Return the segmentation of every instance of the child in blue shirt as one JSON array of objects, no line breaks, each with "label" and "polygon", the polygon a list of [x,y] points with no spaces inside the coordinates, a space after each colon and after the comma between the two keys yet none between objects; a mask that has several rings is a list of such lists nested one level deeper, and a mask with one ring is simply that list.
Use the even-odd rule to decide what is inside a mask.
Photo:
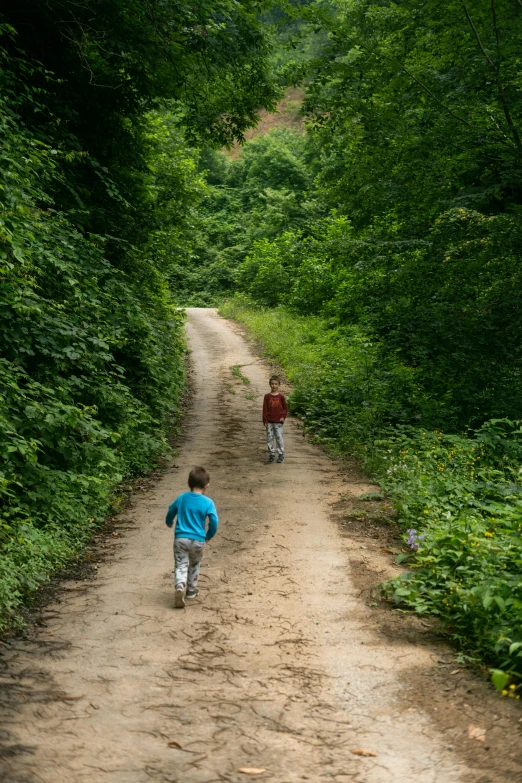
[{"label": "child in blue shirt", "polygon": [[[210,476],[203,467],[195,467],[189,474],[188,483],[190,491],[180,494],[169,507],[165,524],[171,529],[176,518],[174,545],[175,579],[175,608],[184,608],[186,599],[196,598],[198,592],[197,585],[205,543],[213,538],[218,528],[218,515],[213,501],[204,494],[210,484]],[[209,520],[208,530],[205,529],[207,516]]]}]

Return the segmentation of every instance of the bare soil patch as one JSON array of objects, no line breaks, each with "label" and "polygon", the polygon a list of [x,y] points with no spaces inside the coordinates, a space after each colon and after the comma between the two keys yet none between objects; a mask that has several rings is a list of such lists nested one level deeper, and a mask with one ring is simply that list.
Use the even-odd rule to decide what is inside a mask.
[{"label": "bare soil patch", "polygon": [[[278,104],[276,112],[268,112],[264,109],[259,112],[259,121],[257,127],[245,131],[245,140],[248,141],[259,136],[265,135],[276,128],[285,128],[293,131],[297,133],[304,133],[304,119],[300,111],[304,96],[304,91],[297,87],[288,87],[284,96]],[[240,158],[242,147],[236,142],[227,153],[231,159],[236,160]]]}]

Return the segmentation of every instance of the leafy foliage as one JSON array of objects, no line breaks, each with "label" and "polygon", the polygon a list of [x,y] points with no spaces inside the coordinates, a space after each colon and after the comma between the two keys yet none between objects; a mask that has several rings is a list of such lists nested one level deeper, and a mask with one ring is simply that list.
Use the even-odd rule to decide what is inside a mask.
[{"label": "leafy foliage", "polygon": [[522,30],[522,7],[509,0],[475,2],[473,10],[461,1],[450,3],[441,16],[439,3],[422,1],[399,5],[385,0],[355,0],[349,3],[298,4],[293,14],[306,20],[303,30],[314,28],[329,32],[312,54],[297,57],[295,78],[304,78],[307,92],[303,110],[310,120],[306,136],[278,131],[247,143],[241,159],[228,164],[218,189],[221,207],[212,224],[220,223],[219,256],[233,267],[228,290],[235,285],[262,305],[286,305],[301,313],[322,314],[342,325],[357,325],[381,345],[383,357],[392,354],[415,372],[426,402],[411,423],[454,430],[478,426],[488,417],[522,417],[519,389],[522,370],[522,322],[517,304],[521,287],[520,272],[522,161],[518,127],[522,117],[517,85],[519,77],[518,38]]},{"label": "leafy foliage", "polygon": [[522,676],[522,588],[520,578],[522,559],[522,488],[520,484],[522,453],[522,431],[519,424],[504,419],[489,421],[470,438],[420,430],[399,430],[377,445],[384,485],[397,505],[402,525],[410,526],[408,543],[412,549],[412,570],[385,585],[384,591],[397,602],[408,605],[421,614],[430,613],[438,616],[460,645],[513,675]]},{"label": "leafy foliage", "polygon": [[2,137],[0,159],[5,178],[0,197],[1,276],[0,307],[3,328],[0,334],[1,356],[0,438],[3,461],[1,474],[2,572],[0,579],[0,604],[2,620],[54,570],[76,553],[95,522],[99,522],[107,511],[114,485],[125,475],[149,469],[165,447],[164,432],[171,424],[183,383],[181,316],[171,303],[167,284],[152,261],[134,251],[127,251],[134,273],[125,274],[113,267],[104,255],[106,238],[81,234],[65,214],[56,210],[46,188],[62,176],[58,150],[33,138],[5,99],[0,106]]},{"label": "leafy foliage", "polygon": [[[201,220],[200,231],[194,254],[194,265],[200,272],[198,292],[214,303],[222,296],[239,288],[248,291],[257,274],[256,247],[267,249],[286,232],[296,231],[299,237],[308,235],[311,223],[322,213],[321,202],[311,194],[313,172],[308,165],[306,140],[303,135],[286,129],[277,128],[268,134],[259,136],[246,143],[239,159],[232,160],[222,152],[204,151],[200,159],[200,168],[204,174],[209,188],[199,210]],[[266,303],[278,301],[265,298],[262,282],[257,296]]]}]

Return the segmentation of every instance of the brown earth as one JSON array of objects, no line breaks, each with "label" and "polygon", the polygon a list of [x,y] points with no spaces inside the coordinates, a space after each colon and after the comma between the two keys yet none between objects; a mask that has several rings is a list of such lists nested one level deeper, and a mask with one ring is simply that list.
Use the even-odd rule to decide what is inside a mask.
[{"label": "brown earth", "polygon": [[[335,462],[303,437],[296,421],[285,426],[287,458],[283,465],[267,465],[260,408],[269,370],[248,346],[239,329],[208,309],[190,309],[187,327],[195,370],[195,396],[187,417],[185,439],[176,461],[120,515],[116,531],[92,551],[99,560],[96,578],[65,581],[56,600],[42,611],[40,628],[23,638],[7,640],[2,648],[0,773],[3,783],[237,783],[250,778],[284,783],[332,781],[340,783],[512,783],[522,780],[519,703],[499,697],[485,679],[455,663],[456,656],[430,624],[388,609],[372,598],[370,585],[398,571],[391,553],[397,545],[385,503],[358,499],[372,488],[356,470]],[[184,488],[189,467],[203,463],[212,475],[210,491],[220,513],[220,530],[205,552],[200,597],[182,610],[173,610],[172,533],[163,525],[167,506]],[[469,725],[485,730],[484,741],[468,738]],[[229,369],[237,364],[248,384]],[[240,768],[266,770],[251,776]]]},{"label": "brown earth", "polygon": [[[269,112],[263,109],[259,110],[259,121],[255,127],[247,130],[244,135],[246,141],[264,135],[275,129],[284,128],[299,133],[304,133],[304,121],[301,112],[301,107],[304,96],[304,91],[297,87],[290,87],[285,90],[284,96],[278,104],[275,112]],[[241,157],[242,146],[236,143],[228,150],[224,150],[232,160],[236,160]]]}]

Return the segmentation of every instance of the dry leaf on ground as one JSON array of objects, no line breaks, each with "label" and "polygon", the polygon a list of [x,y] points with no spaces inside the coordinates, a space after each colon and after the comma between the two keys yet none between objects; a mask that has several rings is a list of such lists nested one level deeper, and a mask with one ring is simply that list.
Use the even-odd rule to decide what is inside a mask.
[{"label": "dry leaf on ground", "polygon": [[470,739],[474,739],[478,741],[485,742],[486,734],[486,730],[472,724],[468,725],[468,736]]},{"label": "dry leaf on ground", "polygon": [[238,772],[249,775],[255,775],[260,774],[266,771],[268,771],[264,768],[253,768],[246,767],[242,768],[238,768]]},{"label": "dry leaf on ground", "polygon": [[180,749],[182,749],[182,747],[178,742],[174,741],[170,741],[169,743],[168,741],[168,747],[172,747]]},{"label": "dry leaf on ground", "polygon": [[378,754],[372,751],[360,748],[356,748],[351,750],[351,753],[355,755],[367,757],[377,757]]}]

